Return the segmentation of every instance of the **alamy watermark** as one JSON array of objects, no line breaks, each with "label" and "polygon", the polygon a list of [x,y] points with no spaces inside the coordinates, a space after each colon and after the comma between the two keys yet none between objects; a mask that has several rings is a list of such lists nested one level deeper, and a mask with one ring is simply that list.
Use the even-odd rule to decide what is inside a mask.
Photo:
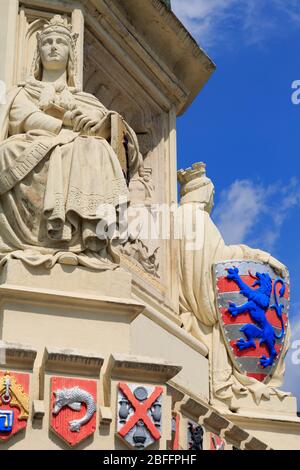
[{"label": "alamy watermark", "polygon": [[294,82],[293,80],[291,87],[293,91],[291,96],[291,100],[294,105],[299,105],[300,103],[300,80],[295,80]]},{"label": "alamy watermark", "polygon": [[186,204],[179,207],[177,204],[149,204],[151,205],[138,204],[130,205],[127,200],[123,198],[119,198],[118,209],[113,205],[109,204],[103,204],[98,207],[97,214],[99,221],[96,232],[99,239],[104,240],[117,240],[121,243],[125,243],[128,239],[139,239],[145,241],[167,240],[171,239],[176,240],[184,240],[185,244],[185,251],[191,251],[203,249],[204,237],[204,213],[203,204],[198,203]]},{"label": "alamy watermark", "polygon": [[291,362],[292,360],[293,365],[300,365],[300,340],[294,340],[291,346],[292,351],[293,350],[291,357]]}]

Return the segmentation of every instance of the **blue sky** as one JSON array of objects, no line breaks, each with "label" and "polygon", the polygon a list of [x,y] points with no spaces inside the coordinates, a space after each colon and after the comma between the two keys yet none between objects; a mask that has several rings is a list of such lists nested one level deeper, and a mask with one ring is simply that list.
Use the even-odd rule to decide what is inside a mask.
[{"label": "blue sky", "polygon": [[[206,161],[208,175],[214,182],[216,189],[215,209],[212,216],[228,243],[244,243],[267,251],[287,265],[290,271],[292,288],[291,319],[293,331],[292,343],[300,338],[300,151],[299,147],[300,131],[300,106],[292,103],[292,83],[300,78],[300,0],[172,0],[173,10],[217,65],[217,70],[203,90],[183,117],[178,119],[178,168],[187,167],[197,161]],[[292,349],[287,358],[287,369],[284,389],[292,391],[297,396],[300,410],[300,365],[292,364],[292,353],[296,351]]]}]

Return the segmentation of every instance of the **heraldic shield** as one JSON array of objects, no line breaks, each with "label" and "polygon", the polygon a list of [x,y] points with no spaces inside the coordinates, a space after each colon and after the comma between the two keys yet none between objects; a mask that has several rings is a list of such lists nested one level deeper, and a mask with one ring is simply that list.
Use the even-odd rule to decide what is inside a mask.
[{"label": "heraldic shield", "polygon": [[50,425],[52,430],[71,447],[75,446],[94,434],[96,427],[96,413],[97,391],[97,385],[96,381],[92,380],[63,377],[51,377],[51,406]]},{"label": "heraldic shield", "polygon": [[10,439],[12,436],[26,428],[29,414],[29,384],[30,378],[29,374],[4,371],[0,371],[0,442]]},{"label": "heraldic shield", "polygon": [[160,439],[161,438],[162,416],[162,395],[163,391],[162,387],[156,386],[145,386],[137,384],[133,384],[119,383],[118,390],[118,410],[117,427],[118,435],[126,442],[129,447],[137,449],[144,449]]},{"label": "heraldic shield", "polygon": [[289,298],[290,287],[289,282],[289,275],[284,279],[277,275],[275,271],[267,264],[251,261],[238,261],[232,260],[227,262],[217,263],[214,267],[217,305],[220,323],[225,342],[230,356],[236,368],[240,372],[265,383],[272,374],[273,374],[283,350],[288,322]]}]

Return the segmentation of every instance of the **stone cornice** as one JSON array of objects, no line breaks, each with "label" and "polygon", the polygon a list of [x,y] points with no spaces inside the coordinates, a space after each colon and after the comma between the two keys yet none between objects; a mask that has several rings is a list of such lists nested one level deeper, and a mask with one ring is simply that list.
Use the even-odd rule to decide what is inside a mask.
[{"label": "stone cornice", "polygon": [[[147,89],[148,98],[153,100],[153,106],[165,110],[175,108],[180,115],[189,106],[215,70],[215,65],[173,13],[159,0],[149,0],[145,3],[134,0],[111,1],[103,0],[83,0],[76,2],[63,3],[56,0],[52,0],[48,6],[49,10],[70,14],[76,7],[80,7],[84,15],[86,28],[92,31],[96,41],[100,41],[117,57],[118,61],[128,74],[128,79],[133,76],[135,85],[139,87],[139,94],[143,95]],[[38,8],[43,9],[44,0],[23,0],[21,4],[30,9]]]},{"label": "stone cornice", "polygon": [[45,350],[43,360],[43,367],[45,371],[65,372],[66,373],[85,375],[99,377],[101,368],[104,362],[104,358],[95,354],[73,349],[65,349],[54,347],[47,347]]},{"label": "stone cornice", "polygon": [[115,353],[110,356],[105,373],[106,376],[112,379],[118,377],[118,379],[136,379],[142,372],[143,380],[151,380],[149,381],[164,383],[171,379],[181,371],[182,367],[161,359],[151,358],[142,356],[128,355],[119,353]]},{"label": "stone cornice", "polygon": [[37,289],[10,285],[11,286],[0,286],[0,294],[4,300],[11,300],[14,302],[38,301],[42,303],[61,306],[63,305],[73,307],[83,307],[83,306],[91,311],[95,310],[95,314],[102,309],[115,314],[125,315],[131,321],[144,310],[145,306],[142,304],[132,299],[107,297],[108,296],[100,296],[89,294],[79,294],[77,295],[72,292],[63,292],[56,290]]},{"label": "stone cornice", "polygon": [[[178,395],[178,403],[174,402],[175,409],[185,417],[201,425],[203,425],[206,430],[220,435],[220,437],[225,439],[227,443],[231,444],[243,450],[268,450],[271,448],[266,444],[259,440],[237,425],[232,422],[226,417],[222,415],[209,404],[197,397],[193,396],[182,387],[177,385],[172,379],[168,383],[169,389],[173,392],[173,396]],[[187,392],[183,397],[181,395]]]},{"label": "stone cornice", "polygon": [[21,369],[32,370],[34,365],[35,360],[37,355],[37,351],[30,346],[27,346],[15,343],[12,343],[4,341],[0,341],[0,367]]}]

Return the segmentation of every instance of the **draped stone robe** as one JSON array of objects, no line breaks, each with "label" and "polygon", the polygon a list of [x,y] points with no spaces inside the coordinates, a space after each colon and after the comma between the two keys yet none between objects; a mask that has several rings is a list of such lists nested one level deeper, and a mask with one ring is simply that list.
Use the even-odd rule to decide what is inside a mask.
[{"label": "draped stone robe", "polygon": [[[98,239],[95,229],[101,217],[97,211],[100,205],[108,203],[117,210],[120,197],[128,197],[128,190],[117,155],[104,137],[83,135],[65,127],[61,119],[45,113],[37,106],[45,83],[32,79],[23,86],[11,89],[6,107],[2,113],[1,126],[2,136],[0,148],[0,261],[13,254],[32,264],[36,264],[53,259],[53,255],[63,251],[103,260],[110,255],[115,262],[110,241]],[[92,95],[70,89],[78,106],[92,118],[100,121],[105,117],[109,118],[111,113]],[[135,135],[127,124],[128,131],[138,151],[132,153],[130,163],[132,173],[139,167],[139,154]]]},{"label": "draped stone robe", "polygon": [[[262,383],[239,372],[235,369],[227,352],[218,318],[214,286],[213,269],[214,263],[231,260],[253,260],[264,263],[268,263],[276,269],[281,270],[285,267],[269,254],[263,251],[251,248],[245,245],[226,245],[219,231],[210,217],[211,206],[207,201],[211,201],[212,185],[207,185],[195,192],[196,198],[192,193],[188,195],[190,206],[192,210],[192,227],[201,227],[203,242],[198,249],[190,250],[189,246],[191,241],[185,235],[180,241],[180,260],[179,264],[180,286],[180,302],[181,318],[185,329],[207,346],[209,351],[210,375],[210,380],[212,399],[230,402],[234,396],[238,396],[251,394],[257,404],[262,398],[269,399],[272,394],[282,397],[290,394],[277,389],[282,385],[285,367],[284,360],[289,346],[290,336],[290,326],[288,329],[284,349],[273,375],[267,384]],[[185,210],[185,204],[182,199],[179,220],[181,225],[180,232],[185,234],[184,225],[191,222],[190,216],[191,212]]]}]

